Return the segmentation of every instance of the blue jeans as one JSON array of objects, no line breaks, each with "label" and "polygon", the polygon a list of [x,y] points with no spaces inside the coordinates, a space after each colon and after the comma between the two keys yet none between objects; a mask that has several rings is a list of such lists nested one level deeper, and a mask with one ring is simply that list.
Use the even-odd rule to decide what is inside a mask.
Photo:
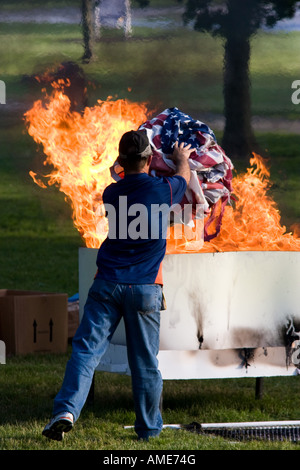
[{"label": "blue jeans", "polygon": [[160,312],[162,299],[162,287],[156,284],[136,285],[117,284],[96,278],[90,289],[82,320],[72,342],[72,355],[67,364],[64,380],[61,389],[55,398],[53,414],[67,411],[72,413],[76,422],[88,395],[95,370],[108,347],[114,332],[123,316],[125,325],[128,360],[131,372],[133,396],[136,416],[135,430],[139,438],[146,438],[159,435],[162,428],[162,419],[159,407],[162,390],[162,379],[158,366],[157,356],[159,349]]}]

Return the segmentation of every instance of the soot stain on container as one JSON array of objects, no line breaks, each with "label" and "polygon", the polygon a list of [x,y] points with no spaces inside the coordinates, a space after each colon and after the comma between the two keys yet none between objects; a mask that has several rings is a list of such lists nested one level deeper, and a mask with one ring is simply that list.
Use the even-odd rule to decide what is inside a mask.
[{"label": "soot stain on container", "polygon": [[203,325],[202,312],[200,303],[199,298],[194,292],[190,292],[189,294],[189,298],[191,302],[192,308],[192,314],[195,319],[197,328],[197,337],[199,344],[199,350],[200,348],[201,350],[204,339],[203,330]]}]

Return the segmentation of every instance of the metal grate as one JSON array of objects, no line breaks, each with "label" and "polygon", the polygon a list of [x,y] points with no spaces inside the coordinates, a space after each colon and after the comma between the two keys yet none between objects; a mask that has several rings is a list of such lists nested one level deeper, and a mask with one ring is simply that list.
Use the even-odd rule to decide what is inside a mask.
[{"label": "metal grate", "polygon": [[278,422],[260,422],[238,423],[216,423],[202,424],[195,422],[188,425],[181,426],[181,428],[191,432],[195,432],[201,434],[210,434],[226,438],[240,441],[245,440],[257,440],[280,441],[286,440],[292,442],[300,442],[300,421],[280,421]]}]

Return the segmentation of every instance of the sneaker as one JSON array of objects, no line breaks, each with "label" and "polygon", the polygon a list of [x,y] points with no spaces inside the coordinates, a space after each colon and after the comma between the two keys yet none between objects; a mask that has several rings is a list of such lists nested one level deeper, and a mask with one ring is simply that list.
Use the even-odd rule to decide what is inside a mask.
[{"label": "sneaker", "polygon": [[72,414],[68,412],[62,413],[57,415],[51,419],[49,423],[47,424],[42,432],[42,436],[43,435],[50,439],[60,441],[63,439],[65,432],[69,432],[72,428],[74,423],[74,419]]}]

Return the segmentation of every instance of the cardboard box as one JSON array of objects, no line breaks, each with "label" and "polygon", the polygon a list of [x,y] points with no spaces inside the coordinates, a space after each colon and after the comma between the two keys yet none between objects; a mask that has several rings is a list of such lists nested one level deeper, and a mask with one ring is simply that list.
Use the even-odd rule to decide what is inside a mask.
[{"label": "cardboard box", "polygon": [[37,292],[33,291],[28,291],[6,290],[4,289],[0,291],[0,340],[4,341],[7,355],[12,354],[18,355],[42,352],[61,353],[65,353],[67,349],[68,337],[68,298],[67,294]]}]

